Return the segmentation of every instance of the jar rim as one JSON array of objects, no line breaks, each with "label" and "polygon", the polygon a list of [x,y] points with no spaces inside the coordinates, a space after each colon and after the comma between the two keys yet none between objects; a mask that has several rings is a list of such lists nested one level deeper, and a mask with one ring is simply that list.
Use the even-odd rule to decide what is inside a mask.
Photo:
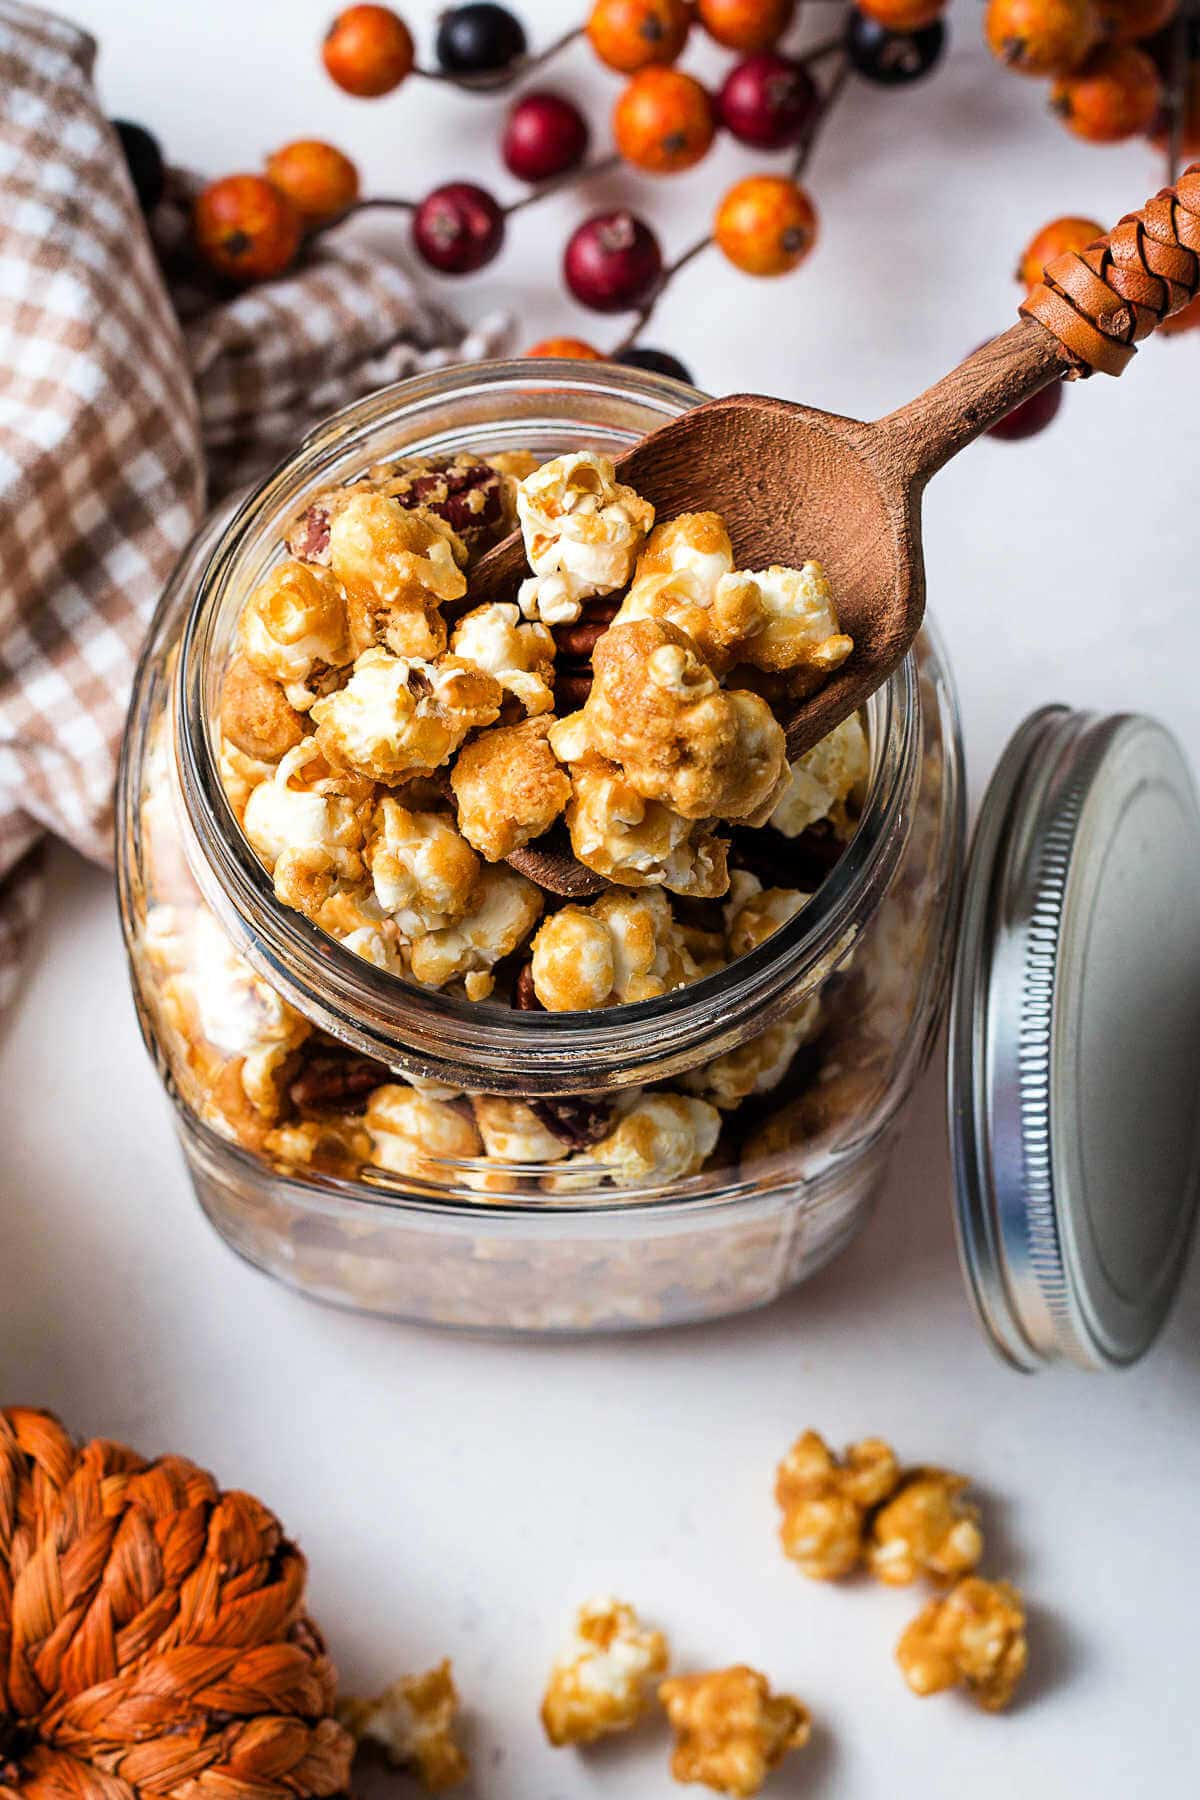
[{"label": "jar rim", "polygon": [[[861,821],[837,864],[799,913],[756,949],[716,972],[660,997],[587,1013],[522,1012],[496,1002],[471,1002],[379,969],[275,898],[272,880],[242,832],[221,782],[212,703],[215,629],[237,597],[240,565],[294,488],[317,485],[322,474],[353,462],[355,450],[383,426],[437,415],[446,402],[507,393],[525,395],[544,429],[568,431],[584,402],[635,405],[664,418],[677,416],[706,396],[669,378],[625,367],[525,359],[461,365],[410,378],[345,407],[316,429],[233,512],[207,555],[185,623],[173,683],[174,740],[190,859],[203,895],[252,966],[307,1018],[364,1054],[418,1079],[513,1095],[591,1092],[665,1079],[735,1047],[812,991],[843,958],[889,884],[903,847],[904,832],[895,828],[919,766],[921,732],[916,667],[911,653],[868,704],[872,769]],[[414,455],[452,446],[454,431],[414,438],[392,452]],[[572,410],[547,418],[554,402]]]}]

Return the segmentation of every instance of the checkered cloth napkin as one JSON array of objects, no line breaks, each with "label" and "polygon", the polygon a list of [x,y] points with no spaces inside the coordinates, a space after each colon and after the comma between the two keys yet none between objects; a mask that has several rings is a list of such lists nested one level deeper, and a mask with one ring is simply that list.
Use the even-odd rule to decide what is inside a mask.
[{"label": "checkered cloth napkin", "polygon": [[92,90],[93,40],[65,21],[10,0],[0,0],[0,1004],[10,1000],[39,894],[37,845],[51,831],[97,862],[111,860],[113,778],[132,677],[143,634],[167,577],[209,503],[276,462],[318,418],[351,399],[418,370],[494,354],[502,347],[503,321],[490,319],[469,335],[447,314],[419,298],[398,267],[360,245],[326,239],[288,277],[237,295],[204,284],[187,254],[187,219],[194,183],[177,175],[155,215],[153,245],[132,190],[120,148]]}]

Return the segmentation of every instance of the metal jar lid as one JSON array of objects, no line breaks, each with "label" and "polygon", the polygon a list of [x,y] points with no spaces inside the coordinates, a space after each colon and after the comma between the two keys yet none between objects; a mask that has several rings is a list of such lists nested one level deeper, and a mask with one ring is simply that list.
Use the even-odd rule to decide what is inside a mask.
[{"label": "metal jar lid", "polygon": [[1001,1355],[1024,1371],[1061,1357],[1092,1368],[1132,1363],[1146,1350],[1163,1322],[1185,1262],[1200,1181],[1200,805],[1188,766],[1175,740],[1152,719],[1131,715],[1101,717],[1050,706],[1025,720],[998,766],[983,803],[969,869],[953,985],[948,1076],[960,1254],[981,1322]]}]

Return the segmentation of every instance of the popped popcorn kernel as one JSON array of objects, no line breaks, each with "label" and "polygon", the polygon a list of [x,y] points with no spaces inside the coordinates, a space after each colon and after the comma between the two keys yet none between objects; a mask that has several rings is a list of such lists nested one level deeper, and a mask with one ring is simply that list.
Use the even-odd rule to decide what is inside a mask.
[{"label": "popped popcorn kernel", "polygon": [[719,1670],[671,1678],[659,1685],[659,1696],[678,1741],[671,1759],[671,1772],[679,1783],[700,1783],[721,1794],[749,1800],[760,1792],[770,1772],[778,1767],[788,1753],[806,1745],[812,1732],[809,1711],[791,1695],[772,1695],[766,1676],[743,1664]]},{"label": "popped popcorn kernel", "polygon": [[819,997],[813,996],[745,1043],[699,1067],[684,1072],[679,1078],[682,1087],[708,1100],[722,1111],[735,1110],[747,1097],[771,1092],[784,1079],[799,1049],[815,1037],[820,1028],[822,1015]]},{"label": "popped popcorn kernel", "polygon": [[963,1683],[969,1695],[985,1710],[995,1712],[1008,1707],[1029,1662],[1022,1595],[1011,1583],[970,1576],[961,1579],[946,1597],[931,1601],[906,1628],[898,1643],[895,1657],[912,1692],[923,1697]]},{"label": "popped popcorn kernel", "polygon": [[745,955],[764,942],[804,908],[812,896],[799,890],[780,888],[764,889],[757,877],[745,870],[735,870],[731,878],[727,902],[723,910],[727,951],[730,959]]},{"label": "popped popcorn kernel", "polygon": [[476,1095],[472,1101],[475,1119],[487,1156],[498,1160],[515,1163],[543,1163],[560,1161],[568,1155],[569,1145],[563,1137],[551,1131],[535,1110],[524,1101],[488,1095]]},{"label": "popped popcorn kernel", "polygon": [[480,873],[480,861],[448,816],[424,811],[412,811],[391,797],[383,799],[375,811],[364,855],[379,907],[393,920],[402,936],[408,940],[445,927],[464,915],[471,903]]},{"label": "popped popcorn kernel", "polygon": [[252,592],[239,618],[238,639],[242,654],[253,669],[283,685],[290,703],[302,711],[312,704],[321,678],[353,660],[346,593],[336,577],[324,567],[290,559],[273,570]]},{"label": "popped popcorn kernel", "polygon": [[352,647],[356,654],[378,646],[401,658],[432,659],[446,649],[446,627],[440,612],[441,604],[460,599],[467,589],[460,565],[466,558],[465,547],[446,523],[423,509],[409,510],[398,501],[368,489],[355,492],[330,516],[329,568],[345,589]]},{"label": "popped popcorn kernel", "polygon": [[634,578],[616,616],[615,623],[644,619],[664,621],[687,633],[713,671],[724,673],[733,661],[738,645],[766,624],[767,612],[752,579],[724,580],[733,574],[732,546],[723,520],[714,511],[680,515],[655,527],[637,561]]},{"label": "popped popcorn kernel", "polygon": [[831,817],[844,835],[849,835],[844,804],[866,785],[870,764],[868,740],[860,717],[854,713],[789,767],[787,784],[769,818],[770,826],[791,839],[820,821]]},{"label": "popped popcorn kernel", "polygon": [[868,1567],[877,1578],[890,1585],[908,1585],[922,1573],[947,1581],[973,1570],[982,1557],[984,1545],[977,1507],[962,1499],[968,1478],[937,1468],[921,1468],[905,1473],[898,1489],[873,1518],[867,1555]]},{"label": "popped popcorn kernel", "polygon": [[378,1745],[393,1766],[416,1777],[427,1792],[442,1792],[464,1781],[470,1772],[468,1758],[455,1740],[454,1727],[460,1700],[453,1679],[451,1660],[447,1659],[422,1674],[401,1677],[373,1700],[345,1699],[338,1703],[338,1720],[357,1741]]},{"label": "popped popcorn kernel", "polygon": [[865,1439],[850,1445],[841,1459],[834,1456],[820,1435],[810,1429],[799,1437],[778,1467],[774,1494],[783,1514],[779,1532],[784,1551],[811,1579],[837,1579],[855,1570],[864,1558],[868,1513],[896,1490],[901,1474],[892,1449],[880,1439]]},{"label": "popped popcorn kernel", "polygon": [[294,1121],[279,1126],[266,1134],[263,1147],[266,1153],[293,1168],[310,1168],[318,1172],[344,1176],[353,1176],[371,1156],[371,1140],[359,1117],[331,1117]]},{"label": "popped popcorn kernel", "polygon": [[[721,1125],[720,1114],[708,1102],[686,1095],[667,1092],[641,1093],[634,1089],[622,1094],[617,1104],[618,1121],[614,1128],[588,1149],[566,1161],[563,1174],[546,1177],[545,1186],[552,1191],[569,1192],[592,1184],[597,1166],[607,1171],[607,1177],[617,1187],[660,1185],[687,1178],[699,1172],[716,1147]],[[576,1169],[591,1170],[591,1175],[570,1173]]]},{"label": "popped popcorn kernel", "polygon": [[[638,793],[618,766],[586,749],[570,765],[570,794],[565,815],[574,855],[581,863],[618,885],[634,888],[661,886],[676,894],[708,899],[723,894],[728,886],[728,843],[715,835],[706,822],[685,819],[660,802],[648,800]],[[573,722],[579,714],[550,727],[550,741],[557,755],[572,746]]]},{"label": "popped popcorn kernel", "polygon": [[469,999],[485,999],[494,989],[493,968],[502,958],[512,953],[527,937],[541,913],[544,902],[540,889],[504,865],[487,865],[482,870],[468,910],[457,922],[413,940],[410,955],[411,973],[417,981],[439,988],[456,979],[463,979]]},{"label": "popped popcorn kernel", "polygon": [[583,709],[589,744],[602,756],[620,765],[632,786],[647,799],[661,800],[685,818],[753,821],[773,807],[786,772],[784,734],[766,702],[751,693],[722,690],[690,637],[671,624],[649,619],[613,625],[598,642],[593,657],[593,684]]},{"label": "popped popcorn kernel", "polygon": [[574,1011],[655,998],[696,978],[697,971],[663,893],[650,887],[636,894],[612,889],[588,905],[566,905],[545,920],[533,941],[531,962],[534,991],[542,1005],[551,1011]]},{"label": "popped popcorn kernel", "polygon": [[830,584],[820,563],[809,560],[799,569],[773,565],[763,571],[744,571],[724,576],[717,590],[717,605],[722,601],[721,587],[750,586],[756,593],[763,623],[738,645],[738,658],[767,673],[790,673],[803,670],[822,680],[843,664],[853,650],[853,639],[840,631]]},{"label": "popped popcorn kernel", "polygon": [[331,766],[323,754],[318,740],[309,736],[281,759],[270,779],[257,784],[246,800],[243,824],[246,836],[270,873],[286,885],[290,871],[313,852],[324,858],[330,874],[357,881],[362,875],[361,851],[374,792],[371,782],[359,775]]},{"label": "popped popcorn kernel", "polygon": [[613,1598],[588,1601],[578,1609],[573,1636],[553,1665],[542,1704],[541,1716],[546,1736],[554,1747],[590,1743],[602,1736],[632,1728],[646,1712],[652,1701],[651,1685],[668,1667],[668,1644],[662,1632],[643,1629],[634,1608]]},{"label": "popped popcorn kernel", "polygon": [[492,724],[499,715],[502,691],[492,676],[450,655],[433,662],[395,656],[378,647],[359,655],[347,685],[313,705],[317,743],[330,762],[392,785],[413,774],[431,771],[447,763],[472,729]]},{"label": "popped popcorn kernel", "polygon": [[572,622],[579,617],[584,599],[614,591],[629,582],[635,556],[654,519],[654,508],[628,487],[616,482],[612,461],[599,453],[577,452],[546,463],[518,483],[516,505],[532,576],[522,584],[518,598],[522,613],[548,625]]},{"label": "popped popcorn kernel", "polygon": [[222,691],[220,720],[225,741],[247,756],[261,762],[274,763],[306,737],[307,727],[304,716],[290,704],[279,681],[257,670],[244,656],[235,656],[226,673]]},{"label": "popped popcorn kernel", "polygon": [[453,654],[490,674],[532,717],[553,711],[553,691],[555,644],[550,628],[540,623],[522,621],[519,608],[513,603],[494,603],[477,608],[464,615],[452,632],[450,647]]},{"label": "popped popcorn kernel", "polygon": [[462,1172],[454,1166],[458,1161],[479,1157],[483,1144],[467,1107],[440,1101],[411,1087],[390,1082],[373,1090],[362,1123],[371,1140],[373,1162],[387,1171],[444,1185],[462,1178]]},{"label": "popped popcorn kernel", "polygon": [[571,782],[548,744],[549,720],[532,717],[512,726],[498,726],[482,733],[462,749],[454,765],[450,781],[457,804],[459,826],[466,840],[490,862],[497,862],[547,831],[571,797]]}]

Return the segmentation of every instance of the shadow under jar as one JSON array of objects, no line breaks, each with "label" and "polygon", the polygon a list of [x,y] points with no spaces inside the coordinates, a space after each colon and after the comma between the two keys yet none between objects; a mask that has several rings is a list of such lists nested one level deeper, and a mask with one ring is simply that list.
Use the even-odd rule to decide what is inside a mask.
[{"label": "shadow under jar", "polygon": [[[171,1100],[200,1205],[226,1241],[253,1264],[319,1299],[419,1322],[492,1331],[574,1332],[652,1327],[721,1316],[768,1302],[825,1264],[861,1224],[882,1177],[902,1111],[935,1040],[945,994],[965,848],[956,704],[937,642],[929,632],[865,712],[870,765],[855,831],[803,909],[748,955],[661,998],[587,1013],[542,1013],[432,990],[373,966],[276,900],[271,878],[243,835],[220,772],[220,689],[244,598],[281,557],[281,536],[316,493],[399,456],[530,451],[541,461],[571,450],[619,451],[703,397],[676,382],[624,369],[526,361],[457,368],[409,381],[348,408],[318,430],[233,513],[212,521],[186,554],[158,611],[138,676],[120,777],[118,851],[123,920],[140,1023]],[[471,1094],[535,1098],[557,1118],[620,1106],[630,1092],[708,1093],[702,1072],[806,1007],[810,1026],[781,1078],[723,1114],[717,1147],[695,1175],[619,1185],[579,1138],[535,1162],[430,1151],[396,1174],[365,1146],[355,1161],[354,1102],[341,1082],[335,1155],[326,1154],[312,1120],[302,1153],[289,1133],[288,1072],[302,1043],[387,1065],[373,1078],[438,1096],[469,1120]],[[798,847],[794,887],[813,886]]]}]

